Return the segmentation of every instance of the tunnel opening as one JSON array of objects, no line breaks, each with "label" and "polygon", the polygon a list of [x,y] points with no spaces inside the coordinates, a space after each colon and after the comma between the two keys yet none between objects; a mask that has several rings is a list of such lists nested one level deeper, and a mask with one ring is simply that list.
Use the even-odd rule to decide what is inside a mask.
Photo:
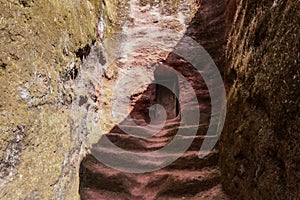
[{"label": "tunnel opening", "polygon": [[[167,114],[167,119],[171,119],[176,118],[179,114],[179,110],[180,110],[178,98],[179,96],[179,92],[178,77],[174,70],[172,70],[168,67],[162,65],[158,65],[155,70],[154,75],[156,84],[155,103],[158,104],[162,105],[165,109]],[[157,115],[160,113],[156,113]]]}]

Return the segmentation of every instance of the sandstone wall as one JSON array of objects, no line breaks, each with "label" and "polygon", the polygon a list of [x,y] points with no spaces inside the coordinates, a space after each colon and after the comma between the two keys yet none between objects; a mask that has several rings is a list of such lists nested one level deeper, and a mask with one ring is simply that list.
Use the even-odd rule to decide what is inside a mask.
[{"label": "sandstone wall", "polygon": [[228,98],[228,111],[226,123],[220,143],[221,155],[221,165],[223,186],[227,193],[233,195],[235,199],[300,199],[300,126],[300,90],[299,47],[300,1],[271,0],[267,1],[245,0],[228,0],[227,18],[228,22],[233,21],[232,27],[229,33],[226,55],[227,56],[226,79],[232,85]]},{"label": "sandstone wall", "polygon": [[[96,39],[97,25],[100,16],[105,16],[105,20],[111,28],[116,21],[117,15],[115,11],[117,1],[105,1],[105,5],[100,1],[76,0],[54,0],[50,1],[38,0],[0,0],[0,7],[0,89],[0,167],[0,199],[76,199],[78,195],[78,169],[81,157],[84,152],[80,136],[72,134],[72,123],[70,123],[71,106],[73,95],[72,86],[80,70],[81,61],[89,52],[89,48]],[[107,15],[108,10],[111,15]]]}]

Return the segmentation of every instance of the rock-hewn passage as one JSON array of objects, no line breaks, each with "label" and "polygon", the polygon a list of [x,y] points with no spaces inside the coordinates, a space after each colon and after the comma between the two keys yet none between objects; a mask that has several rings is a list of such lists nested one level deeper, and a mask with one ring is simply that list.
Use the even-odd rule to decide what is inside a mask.
[{"label": "rock-hewn passage", "polygon": [[[220,173],[218,167],[218,149],[213,149],[204,159],[199,159],[198,155],[202,143],[205,138],[210,118],[211,104],[208,90],[199,72],[186,61],[178,56],[169,52],[164,52],[158,49],[150,48],[151,45],[141,50],[131,49],[127,56],[121,59],[121,67],[124,71],[132,66],[138,69],[142,66],[158,63],[170,66],[186,78],[193,88],[199,102],[195,103],[190,101],[192,94],[180,86],[182,80],[176,76],[158,68],[157,70],[149,69],[148,73],[154,75],[154,79],[159,79],[157,83],[165,82],[169,89],[159,85],[153,86],[149,85],[134,103],[134,107],[129,115],[140,127],[132,126],[129,117],[114,127],[93,146],[92,155],[88,155],[82,160],[80,168],[80,195],[82,200],[94,200],[105,199],[122,200],[187,199],[227,199],[222,190],[220,182]],[[186,22],[183,17],[178,20],[178,16],[186,15],[187,9],[179,7],[178,13],[169,14],[165,12],[159,12],[166,7],[152,6],[144,6],[133,0],[130,3],[133,22],[124,28],[124,33],[130,41],[137,39],[139,45],[145,47],[140,41],[156,41],[160,39],[156,34],[146,34],[148,29],[157,30],[164,29],[173,24],[182,29],[186,29]],[[147,126],[145,122],[149,123],[149,116],[152,112],[148,109],[153,103],[158,103],[164,106],[167,112],[167,120],[161,130],[153,136],[145,138],[139,138],[128,134],[128,130],[138,134],[148,135],[157,126],[154,122]],[[174,162],[160,169],[161,164],[166,160],[175,156],[176,150],[170,149],[161,153],[154,152],[170,144],[175,138],[181,142],[193,141],[187,150]],[[142,169],[157,168],[157,170],[144,173],[130,173],[107,166],[93,156],[98,154],[101,158],[109,158],[127,169],[138,172]],[[209,21],[222,21],[222,4],[214,10],[221,11],[215,15],[208,13],[208,18],[202,18],[203,13],[199,13],[192,24],[199,22],[209,27]],[[201,110],[200,122],[181,124],[182,111],[192,111],[197,109]],[[222,43],[222,34],[218,29],[218,34],[212,35],[207,33],[204,38],[203,44],[211,44],[210,41],[217,41],[218,45]],[[223,3],[220,1],[204,1],[202,10]],[[107,139],[123,150],[116,150],[105,142]],[[130,153],[145,153],[131,160]],[[162,41],[169,43],[175,39],[166,37]],[[179,101],[175,99],[176,94],[180,96]],[[193,35],[193,31],[189,29],[188,34]],[[124,85],[123,91],[130,86]],[[135,81],[140,74],[136,74]],[[190,133],[197,132],[196,136]],[[217,52],[210,48],[211,52]],[[194,117],[190,113],[190,118]],[[182,134],[178,135],[179,130]]]}]

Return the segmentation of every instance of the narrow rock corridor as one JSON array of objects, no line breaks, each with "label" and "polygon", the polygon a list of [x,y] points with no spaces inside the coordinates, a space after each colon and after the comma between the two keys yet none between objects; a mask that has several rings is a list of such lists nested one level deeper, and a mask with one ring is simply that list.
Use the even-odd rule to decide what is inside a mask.
[{"label": "narrow rock corridor", "polygon": [[0,0],[0,190],[0,200],[223,200],[279,200],[300,199],[300,22],[300,0],[75,0]]},{"label": "narrow rock corridor", "polygon": [[[172,199],[227,199],[221,188],[218,164],[219,157],[217,149],[212,149],[205,158],[198,158],[201,145],[206,136],[211,114],[211,104],[208,90],[202,77],[187,61],[172,53],[172,49],[187,30],[187,26],[191,19],[192,8],[197,6],[196,2],[180,2],[174,11],[168,1],[160,1],[151,5],[146,2],[142,3],[136,0],[130,0],[130,14],[132,21],[123,27],[123,33],[126,37],[123,47],[126,55],[119,58],[119,67],[125,71],[131,68],[144,68],[144,74],[135,73],[135,77],[152,76],[154,80],[153,84],[144,89],[142,93],[138,94],[131,111],[125,119],[114,127],[93,146],[92,154],[85,157],[81,163],[80,170],[80,195],[82,200],[117,199],[137,200]],[[177,156],[177,151],[168,150],[158,153],[156,151],[169,144],[175,138],[180,141],[190,141],[191,144],[181,157],[160,169],[163,162]],[[183,87],[178,85],[182,80],[178,79],[177,75],[160,68],[159,65],[166,65],[176,70],[189,80],[196,94],[197,99],[192,99],[192,93]],[[166,110],[166,122],[157,120],[146,127],[151,115],[151,105],[156,103],[161,104]],[[193,111],[191,110],[201,111],[200,119],[183,125],[180,121],[182,111]],[[92,155],[96,155],[102,158],[108,158],[116,162],[110,165],[119,164],[123,170],[107,166]],[[169,43],[166,49],[158,48],[153,44],[156,40],[161,47],[165,43]],[[147,168],[156,170],[143,173],[131,173]],[[175,29],[176,34],[166,34],[165,29]],[[106,141],[108,140],[125,151],[120,151]],[[144,135],[152,137],[137,137],[127,132]],[[128,85],[121,85],[124,91],[130,90]],[[164,82],[169,89],[160,85]],[[179,130],[183,131],[181,135],[176,135]],[[153,130],[159,130],[156,134],[152,134]],[[135,159],[130,159],[133,152]],[[155,109],[152,114],[155,120]],[[132,125],[133,121],[140,126]],[[164,127],[159,127],[162,122]],[[192,132],[197,132],[195,137]]]}]

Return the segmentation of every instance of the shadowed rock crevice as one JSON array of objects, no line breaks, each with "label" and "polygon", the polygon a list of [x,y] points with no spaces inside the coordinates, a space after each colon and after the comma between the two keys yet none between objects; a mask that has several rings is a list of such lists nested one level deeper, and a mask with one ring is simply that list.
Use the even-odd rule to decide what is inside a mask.
[{"label": "shadowed rock crevice", "polygon": [[10,141],[5,150],[0,161],[0,186],[1,188],[5,181],[9,181],[10,177],[11,179],[14,173],[15,173],[16,169],[20,162],[20,158],[22,153],[24,149],[24,140],[26,136],[25,129],[26,128],[22,125],[18,125],[16,130],[14,132],[13,130],[14,139]]},{"label": "shadowed rock crevice", "polygon": [[176,73],[171,71],[169,71],[163,68],[158,66],[155,71],[154,74],[156,85],[156,90],[155,103],[159,104],[165,108],[167,113],[167,119],[171,119],[176,117],[179,113],[179,103],[178,99],[179,97],[179,93],[178,78]]}]

